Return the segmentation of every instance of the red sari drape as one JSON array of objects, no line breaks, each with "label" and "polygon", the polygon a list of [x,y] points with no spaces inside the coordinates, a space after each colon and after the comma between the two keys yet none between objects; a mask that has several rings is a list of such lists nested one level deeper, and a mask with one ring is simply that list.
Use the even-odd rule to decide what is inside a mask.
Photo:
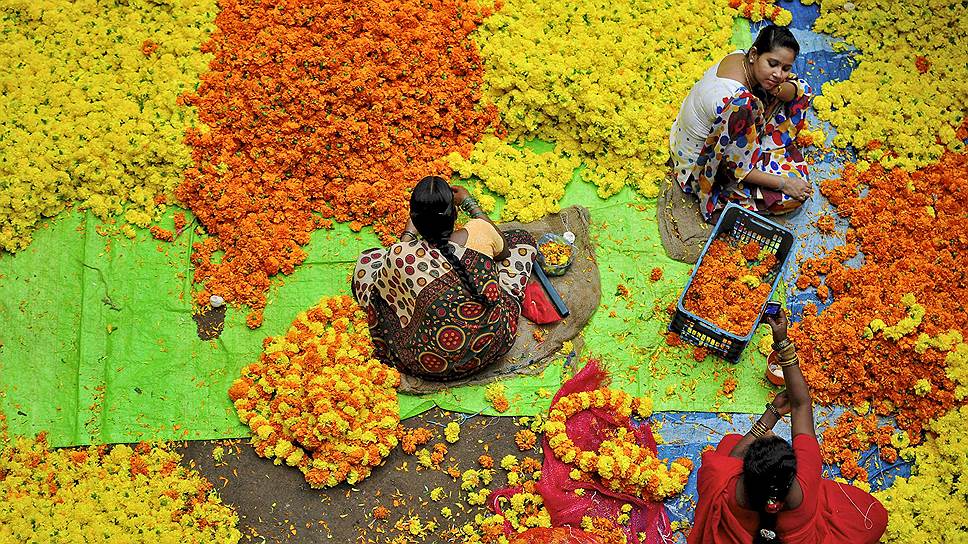
[{"label": "red sari drape", "polygon": [[[797,461],[797,480],[803,491],[803,501],[797,508],[780,512],[777,519],[777,531],[784,544],[872,544],[878,541],[887,526],[887,512],[877,499],[860,489],[821,478],[822,464],[817,438],[800,433],[794,437],[793,446]],[[717,449],[703,454],[701,467],[698,472],[698,500],[694,525],[688,539],[688,544],[751,544],[759,522],[757,513],[739,506],[735,497],[737,480],[742,473],[742,459],[728,456],[730,452],[740,439],[740,435],[732,434],[724,437]]]}]

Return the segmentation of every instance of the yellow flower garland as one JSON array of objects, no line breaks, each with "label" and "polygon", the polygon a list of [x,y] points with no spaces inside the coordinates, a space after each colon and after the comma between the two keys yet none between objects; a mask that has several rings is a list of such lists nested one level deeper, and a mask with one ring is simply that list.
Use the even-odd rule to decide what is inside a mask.
[{"label": "yellow flower garland", "polygon": [[215,1],[158,3],[142,0],[121,3],[92,0],[66,2],[10,0],[0,10],[0,114],[0,188],[0,249],[12,252],[25,248],[41,220],[58,214],[74,202],[103,220],[119,215],[127,207],[124,220],[145,227],[165,210],[164,202],[173,200],[173,191],[190,159],[188,148],[182,142],[185,128],[197,124],[194,111],[177,105],[178,94],[192,89],[211,56],[200,53],[199,46],[212,30],[217,7]]},{"label": "yellow flower garland", "polygon": [[575,467],[570,474],[573,479],[581,481],[590,481],[597,476],[609,489],[657,502],[680,493],[684,488],[692,468],[692,462],[685,458],[676,460],[667,468],[648,447],[640,446],[632,432],[624,428],[617,429],[613,436],[601,443],[597,451],[585,451],[575,445],[566,432],[566,422],[568,418],[582,411],[594,408],[607,410],[621,421],[635,415],[643,419],[652,415],[652,401],[648,398],[635,398],[620,390],[598,389],[591,392],[579,392],[562,397],[552,408],[544,428],[549,445],[557,459]]},{"label": "yellow flower garland", "polygon": [[331,487],[345,481],[353,485],[369,476],[373,467],[380,465],[400,439],[400,420],[396,389],[400,382],[400,373],[372,358],[373,349],[365,313],[349,296],[324,297],[319,304],[308,311],[300,313],[284,336],[269,338],[259,362],[248,365],[229,391],[241,421],[249,426],[253,433],[252,441],[259,456],[300,468],[312,488]]},{"label": "yellow flower garland", "polygon": [[644,196],[656,196],[659,182],[667,173],[668,131],[687,92],[713,62],[729,52],[733,11],[724,0],[686,0],[674,3],[653,1],[618,3],[601,0],[507,0],[501,10],[487,19],[476,33],[485,63],[486,97],[497,105],[512,141],[536,138],[557,143],[565,153],[580,158],[587,168],[581,175],[596,184],[603,199],[618,192],[627,184],[635,186]]}]

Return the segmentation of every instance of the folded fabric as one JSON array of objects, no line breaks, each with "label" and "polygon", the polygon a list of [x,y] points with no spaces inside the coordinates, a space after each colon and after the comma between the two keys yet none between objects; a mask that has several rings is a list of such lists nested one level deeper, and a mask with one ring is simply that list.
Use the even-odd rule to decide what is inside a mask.
[{"label": "folded fabric", "polygon": [[555,323],[562,320],[562,316],[557,311],[551,301],[547,293],[539,282],[532,280],[526,285],[522,307],[522,315],[534,323],[539,324],[546,324]]}]

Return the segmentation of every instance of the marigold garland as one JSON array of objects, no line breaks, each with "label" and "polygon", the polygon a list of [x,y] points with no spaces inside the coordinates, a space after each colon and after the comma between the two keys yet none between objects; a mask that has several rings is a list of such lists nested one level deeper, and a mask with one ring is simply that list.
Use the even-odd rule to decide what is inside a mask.
[{"label": "marigold garland", "polygon": [[760,316],[760,311],[770,294],[773,286],[766,281],[768,276],[776,271],[778,261],[775,254],[762,250],[756,242],[750,242],[738,247],[721,236],[710,244],[683,299],[685,309],[731,333],[742,337],[750,333]]},{"label": "marigold garland", "polygon": [[[498,119],[494,107],[478,107],[483,67],[475,44],[468,36],[483,17],[474,0],[434,0],[418,3],[336,1],[320,3],[229,0],[220,4],[216,33],[203,49],[216,54],[196,93],[183,96],[184,102],[198,106],[199,117],[212,129],[188,131],[194,161],[176,195],[191,208],[212,238],[194,249],[195,281],[204,285],[195,298],[202,305],[211,293],[258,310],[264,306],[270,275],[288,274],[307,257],[303,247],[315,229],[331,225],[332,220],[348,222],[354,230],[370,223],[385,242],[398,234],[406,223],[410,188],[426,174],[450,174],[442,158],[453,151],[470,152],[472,144]],[[219,249],[226,252],[219,262],[212,262],[211,254]]]},{"label": "marigold garland", "polygon": [[944,0],[936,2],[897,2],[889,0],[856,0],[856,9],[845,9],[843,0],[822,0],[820,15],[814,24],[814,30],[845,38],[845,42],[859,50],[858,63],[848,80],[826,82],[813,103],[821,119],[830,122],[837,130],[832,145],[842,148],[853,146],[866,160],[910,170],[938,161],[947,146],[950,151],[963,152],[968,129],[968,53],[964,45],[968,39],[968,28],[964,23],[962,0]]},{"label": "marigold garland", "polygon": [[[819,316],[814,306],[807,306],[802,320],[791,328],[790,336],[797,345],[804,374],[815,398],[823,404],[870,405],[876,415],[895,415],[899,428],[907,430],[912,443],[920,442],[923,425],[947,412],[968,393],[968,364],[962,354],[968,353],[968,345],[963,344],[964,325],[968,320],[968,285],[964,255],[968,255],[968,239],[962,234],[968,230],[968,154],[947,154],[939,163],[910,174],[899,169],[887,171],[877,164],[865,172],[848,165],[841,178],[823,182],[820,189],[849,221],[846,244],[821,257],[804,261],[797,286],[826,286],[833,301]],[[860,250],[866,258],[857,268],[843,264]]]},{"label": "marigold garland", "polygon": [[[267,338],[259,362],[248,365],[228,391],[241,421],[250,427],[256,452],[261,456],[299,468],[312,488],[331,487],[344,481],[353,484],[369,476],[373,467],[378,466],[397,444],[401,434],[396,389],[400,381],[399,373],[371,358],[373,351],[365,313],[348,296],[324,297],[318,305],[298,315],[285,335]],[[424,439],[415,432],[414,443]]]},{"label": "marigold garland", "polygon": [[748,19],[753,22],[758,22],[764,20],[769,20],[780,26],[784,26],[789,25],[792,21],[792,13],[789,11],[774,4],[773,0],[729,0],[729,6],[737,10],[739,15]]},{"label": "marigold garland", "polygon": [[0,417],[0,482],[0,541],[61,543],[125,541],[138,534],[142,540],[161,543],[208,542],[234,544],[241,539],[236,512],[221,502],[211,483],[197,472],[182,465],[180,455],[164,446],[154,446],[142,443],[133,448],[126,445],[54,449],[48,447],[45,432],[32,439],[7,437],[4,419]]},{"label": "marigold garland", "polygon": [[[0,250],[15,252],[28,246],[34,232],[45,219],[59,214],[74,203],[105,221],[123,214],[123,220],[144,227],[161,216],[191,157],[182,142],[184,130],[197,123],[195,112],[176,105],[176,95],[192,88],[210,58],[197,47],[210,32],[217,7],[214,1],[162,3],[139,0],[121,3],[92,0],[61,2],[10,0],[0,7],[0,134]],[[149,42],[151,52],[147,57],[142,45]]]},{"label": "marigold garland", "polygon": [[579,158],[587,166],[581,177],[595,183],[602,198],[614,195],[628,183],[648,198],[657,195],[659,181],[667,174],[668,130],[691,87],[711,64],[729,52],[733,11],[724,0],[687,0],[676,3],[651,1],[617,3],[581,0],[506,0],[499,12],[485,20],[477,34],[485,64],[486,96],[498,106],[512,142],[537,138],[556,143],[564,153]]},{"label": "marigold garland", "polygon": [[610,489],[659,503],[683,490],[692,468],[692,462],[685,458],[674,461],[668,467],[656,457],[650,448],[639,445],[633,432],[626,428],[618,428],[612,436],[602,442],[597,451],[585,451],[576,446],[566,433],[566,423],[568,418],[582,411],[594,408],[606,410],[620,420],[629,419],[633,414],[643,419],[652,415],[652,401],[648,398],[635,398],[621,390],[599,389],[590,392],[576,392],[561,398],[552,407],[544,427],[548,444],[557,459],[575,467],[571,474],[572,478],[581,481],[599,480]]}]

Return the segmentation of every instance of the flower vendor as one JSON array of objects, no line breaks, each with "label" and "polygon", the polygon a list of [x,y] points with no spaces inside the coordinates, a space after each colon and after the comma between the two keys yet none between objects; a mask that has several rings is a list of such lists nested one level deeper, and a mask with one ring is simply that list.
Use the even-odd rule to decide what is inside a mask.
[{"label": "flower vendor", "polygon": [[715,221],[727,202],[733,201],[759,213],[781,214],[796,210],[812,193],[806,163],[796,143],[797,134],[805,128],[811,90],[807,83],[791,74],[792,65],[799,51],[799,44],[789,30],[772,25],[763,28],[747,52],[737,51],[728,55],[709,69],[693,87],[681,106],[670,133],[670,147],[674,177],[685,193],[697,196],[703,217],[709,222]]},{"label": "flower vendor", "polygon": [[[814,426],[812,400],[801,370],[795,347],[787,337],[787,317],[781,312],[778,316],[765,318],[773,332],[774,349],[777,353],[788,389],[778,395],[746,435],[731,434],[724,437],[716,449],[703,454],[697,480],[698,497],[694,526],[688,538],[688,543],[756,543],[810,544],[823,543],[861,544],[877,542],[886,529],[888,513],[878,500],[859,488],[821,478],[822,462]],[[792,444],[772,433],[771,429],[786,413],[792,417]]]},{"label": "flower vendor", "polygon": [[[524,231],[500,232],[464,188],[451,186],[440,177],[430,176],[420,181],[411,192],[410,220],[398,243],[385,250],[381,248],[364,251],[358,259],[352,282],[353,294],[367,312],[376,357],[405,373],[430,380],[445,381],[466,376],[498,360],[510,350],[515,338],[524,290],[531,273],[537,250],[534,238]],[[471,217],[463,227],[455,230],[458,206]]]}]

